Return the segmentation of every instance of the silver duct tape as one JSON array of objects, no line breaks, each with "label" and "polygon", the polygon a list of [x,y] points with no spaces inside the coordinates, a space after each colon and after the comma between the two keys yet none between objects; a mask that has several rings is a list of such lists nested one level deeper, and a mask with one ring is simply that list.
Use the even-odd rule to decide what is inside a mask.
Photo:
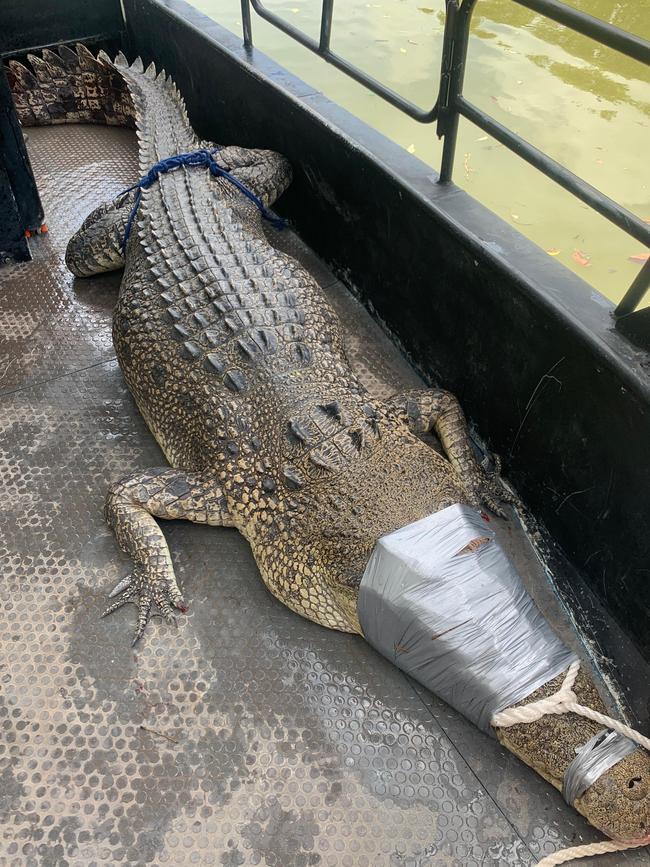
[{"label": "silver duct tape", "polygon": [[608,770],[636,749],[638,745],[626,737],[615,732],[608,732],[604,729],[591,739],[577,751],[576,755],[566,770],[564,776],[562,792],[565,801],[572,806],[576,800]]},{"label": "silver duct tape", "polygon": [[360,623],[366,639],[381,653],[485,731],[493,734],[490,724],[493,714],[517,703],[568,668],[577,657],[556,636],[533,601],[494,534],[476,510],[462,505],[454,505],[378,539],[361,581],[358,605]]}]

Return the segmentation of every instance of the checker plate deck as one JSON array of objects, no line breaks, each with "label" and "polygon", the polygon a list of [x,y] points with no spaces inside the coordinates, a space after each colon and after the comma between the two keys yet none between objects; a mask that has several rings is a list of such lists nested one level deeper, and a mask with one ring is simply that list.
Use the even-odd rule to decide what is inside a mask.
[{"label": "checker plate deck", "polygon": [[[163,525],[190,609],[176,631],[156,618],[135,650],[129,645],[135,617],[131,607],[100,621],[108,590],[129,570],[101,516],[108,483],[136,469],[165,463],[125,387],[114,357],[109,326],[120,275],[74,280],[62,262],[67,239],[91,209],[129,185],[136,176],[135,138],[126,130],[71,126],[30,130],[29,147],[50,231],[32,240],[33,263],[5,265],[0,271],[0,415],[2,604],[0,611],[0,865],[188,864],[350,867],[414,867],[530,864],[557,848],[599,838],[550,786],[440,701],[412,683],[360,639],[319,628],[287,610],[264,590],[246,542],[234,531],[170,522]],[[421,382],[367,313],[295,236],[285,232],[277,242],[302,260],[322,284],[344,321],[350,357],[362,380],[380,396]],[[582,651],[523,535],[516,527],[495,522],[532,591],[564,639]],[[643,852],[592,859],[594,865],[649,863]]]}]

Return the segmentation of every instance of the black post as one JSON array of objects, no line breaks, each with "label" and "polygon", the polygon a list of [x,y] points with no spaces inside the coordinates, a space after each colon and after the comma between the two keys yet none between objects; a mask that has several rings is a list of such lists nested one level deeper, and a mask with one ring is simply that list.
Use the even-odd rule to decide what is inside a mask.
[{"label": "black post", "polygon": [[634,311],[650,287],[650,259],[643,266],[624,296],[619,303],[614,312],[615,318],[619,318],[627,315]]},{"label": "black post", "polygon": [[457,99],[462,92],[471,18],[476,0],[461,0],[460,6],[457,0],[448,0],[447,7],[444,40],[439,111],[438,136],[444,138],[443,150],[439,182],[444,183],[451,181],[453,169],[459,119]]},{"label": "black post", "polygon": [[334,0],[323,0],[322,6],[319,48],[320,53],[328,50],[330,45],[331,32],[333,12],[333,4]]},{"label": "black post", "polygon": [[241,7],[242,23],[244,42],[244,46],[248,49],[253,48],[252,29],[250,6],[249,0],[241,0]]},{"label": "black post", "polygon": [[0,253],[23,261],[31,259],[24,231],[39,229],[43,221],[43,211],[26,149],[22,132],[15,110],[11,92],[4,68],[0,63]]}]

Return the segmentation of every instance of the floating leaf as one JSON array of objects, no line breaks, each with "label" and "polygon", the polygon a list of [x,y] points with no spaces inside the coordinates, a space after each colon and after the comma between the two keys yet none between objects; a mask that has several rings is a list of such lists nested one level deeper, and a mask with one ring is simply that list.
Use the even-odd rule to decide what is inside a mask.
[{"label": "floating leaf", "polygon": [[487,135],[483,135],[476,139],[476,141],[484,141],[488,140],[488,136]]},{"label": "floating leaf", "polygon": [[591,257],[587,255],[583,252],[577,249],[575,249],[572,254],[572,259],[578,264],[584,267],[590,266],[591,262]]},{"label": "floating leaf", "polygon": [[427,7],[417,7],[419,11],[420,11],[426,14],[433,14],[435,10],[433,8]]},{"label": "floating leaf", "polygon": [[415,151],[416,149],[414,144],[410,144],[407,148],[407,151],[412,154],[416,152]]},{"label": "floating leaf", "polygon": [[518,221],[520,218],[518,214],[512,213],[511,212],[511,217],[514,221]]},{"label": "floating leaf", "polygon": [[632,262],[642,264],[646,262],[650,259],[650,253],[644,253],[633,255],[628,257],[628,260]]},{"label": "floating leaf", "polygon": [[603,165],[604,163],[605,162],[601,159],[596,159],[595,162],[599,165]]},{"label": "floating leaf", "polygon": [[552,256],[556,256],[560,254],[561,250],[557,248],[549,248],[547,249],[546,250],[547,254],[551,255]]},{"label": "floating leaf", "polygon": [[404,48],[401,48],[399,49],[400,53],[406,54],[407,52],[408,51]]},{"label": "floating leaf", "polygon": [[650,224],[650,217],[641,218],[644,220],[642,221],[646,223],[646,224]]},{"label": "floating leaf", "polygon": [[420,44],[411,39],[407,39],[408,43],[413,45],[417,45]]},{"label": "floating leaf", "polygon": [[300,12],[300,10],[298,7],[294,7],[289,10],[291,13],[296,14]]}]

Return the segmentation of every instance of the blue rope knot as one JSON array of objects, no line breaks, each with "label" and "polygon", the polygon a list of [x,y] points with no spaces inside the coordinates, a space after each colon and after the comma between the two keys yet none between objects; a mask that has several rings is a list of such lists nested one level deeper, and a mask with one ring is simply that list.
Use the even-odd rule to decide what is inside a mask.
[{"label": "blue rope knot", "polygon": [[279,229],[286,227],[286,220],[275,216],[265,207],[261,199],[232,174],[218,165],[213,156],[220,148],[201,149],[191,152],[178,154],[162,160],[152,165],[147,174],[142,177],[132,186],[122,192],[120,196],[137,189],[137,194],[126,224],[122,246],[125,255],[127,242],[139,207],[143,190],[149,188],[159,179],[160,175],[174,170],[182,166],[201,166],[209,168],[210,173],[216,177],[222,177],[229,181],[257,206],[263,218]]}]

